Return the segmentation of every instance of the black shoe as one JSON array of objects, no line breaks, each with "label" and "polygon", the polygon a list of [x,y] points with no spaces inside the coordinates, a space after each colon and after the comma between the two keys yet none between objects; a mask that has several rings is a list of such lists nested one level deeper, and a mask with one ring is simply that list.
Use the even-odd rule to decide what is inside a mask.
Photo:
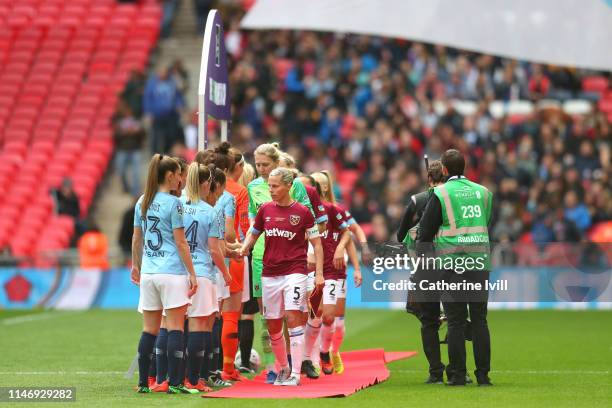
[{"label": "black shoe", "polygon": [[308,378],[313,379],[317,379],[319,378],[319,374],[316,370],[311,360],[304,360],[302,363],[301,369],[301,373],[306,375]]},{"label": "black shoe", "polygon": [[466,384],[472,384],[473,382],[474,381],[470,378],[469,374],[466,374]]},{"label": "black shoe", "polygon": [[426,381],[425,380],[425,384],[435,384],[439,385],[444,384],[443,377],[441,376],[436,376],[430,375]]},{"label": "black shoe", "polygon": [[446,383],[447,386],[465,386],[466,384],[465,379],[464,381],[448,380]]},{"label": "black shoe", "polygon": [[488,377],[481,377],[479,378],[477,377],[478,386],[493,386],[493,384]]}]

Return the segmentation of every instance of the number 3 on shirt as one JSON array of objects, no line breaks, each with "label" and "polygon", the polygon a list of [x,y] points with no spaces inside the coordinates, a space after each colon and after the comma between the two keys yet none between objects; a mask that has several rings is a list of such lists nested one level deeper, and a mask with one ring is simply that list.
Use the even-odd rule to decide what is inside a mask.
[{"label": "number 3 on shirt", "polygon": [[153,251],[157,251],[161,248],[163,244],[163,240],[161,232],[157,227],[160,220],[158,217],[152,216],[148,216],[147,219],[152,222],[152,224],[149,229],[148,229],[150,233],[157,235],[157,243],[155,244],[149,239],[147,239],[147,244],[149,248]]}]

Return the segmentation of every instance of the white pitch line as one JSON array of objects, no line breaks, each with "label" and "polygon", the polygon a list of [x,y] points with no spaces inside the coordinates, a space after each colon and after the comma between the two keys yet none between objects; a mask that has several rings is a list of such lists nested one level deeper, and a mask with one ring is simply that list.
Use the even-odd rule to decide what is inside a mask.
[{"label": "white pitch line", "polygon": [[[520,374],[543,375],[582,375],[580,374],[589,375],[607,375],[611,372],[607,370],[492,370],[491,373],[508,374]],[[395,370],[391,369],[392,372],[415,373],[422,373],[424,370],[411,370],[401,369]]]},{"label": "white pitch line", "polygon": [[32,322],[70,315],[74,314],[74,312],[48,312],[44,313],[29,314],[0,320],[3,325],[13,325]]}]

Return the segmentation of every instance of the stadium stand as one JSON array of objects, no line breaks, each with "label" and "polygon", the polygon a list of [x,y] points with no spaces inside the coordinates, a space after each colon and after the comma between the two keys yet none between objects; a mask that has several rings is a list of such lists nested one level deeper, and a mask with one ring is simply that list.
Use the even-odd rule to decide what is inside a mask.
[{"label": "stadium stand", "polygon": [[75,229],[73,217],[54,215],[50,190],[59,186],[64,178],[71,178],[80,203],[81,216],[87,216],[98,185],[112,156],[113,142],[110,121],[117,103],[117,95],[123,88],[132,70],[144,70],[151,50],[157,40],[161,18],[161,9],[155,1],[146,1],[141,4],[118,4],[113,0],[0,0],[0,125],[0,214],[0,249],[8,246],[15,257],[36,257],[35,264],[42,267],[50,261],[37,256],[42,252],[67,248]]},{"label": "stadium stand", "polygon": [[468,177],[489,187],[495,194],[493,238],[497,241],[529,241],[548,242],[564,239],[559,232],[577,225],[579,239],[602,239],[612,217],[610,181],[612,174],[610,159],[612,144],[612,91],[609,73],[530,63],[411,41],[360,35],[281,30],[269,31],[240,30],[239,23],[247,8],[239,2],[233,2],[234,6],[222,10],[226,23],[226,45],[230,37],[230,87],[234,104],[233,143],[241,144],[247,153],[259,142],[275,140],[294,155],[306,171],[327,167],[334,170],[344,201],[373,241],[387,240],[394,234],[409,196],[423,188],[422,153],[437,158],[445,148],[456,147],[468,156]]}]

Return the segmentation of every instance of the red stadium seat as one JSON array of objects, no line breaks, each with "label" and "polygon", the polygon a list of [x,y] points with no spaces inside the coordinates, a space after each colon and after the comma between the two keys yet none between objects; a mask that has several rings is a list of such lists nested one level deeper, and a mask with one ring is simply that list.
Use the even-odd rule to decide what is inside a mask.
[{"label": "red stadium seat", "polygon": [[14,116],[10,119],[7,128],[11,128],[15,129],[24,130],[28,132],[30,132],[33,127],[34,122],[31,118]]},{"label": "red stadium seat", "polygon": [[23,158],[24,158],[28,149],[27,143],[22,140],[7,140],[3,147],[4,154],[16,154]]},{"label": "red stadium seat", "polygon": [[70,66],[80,65],[87,62],[91,55],[90,51],[84,50],[69,50],[65,55],[64,60],[66,65],[72,65]]},{"label": "red stadium seat", "polygon": [[39,18],[41,16],[56,17],[60,14],[60,9],[61,8],[56,5],[52,4],[42,4],[39,8],[38,10],[38,14]]},{"label": "red stadium seat", "polygon": [[[59,186],[66,175],[73,178],[82,209],[82,215],[86,216],[99,182],[112,155],[113,136],[109,121],[116,108],[118,96],[132,69],[143,69],[158,32],[162,9],[153,1],[143,5],[117,5],[114,0],[19,0],[0,0],[0,124],[0,212],[11,221],[0,225],[0,243],[9,242],[17,254],[35,255],[38,263],[42,258],[34,253],[41,249],[61,249],[67,246],[74,231],[74,220],[69,217],[49,217],[53,206],[48,188]],[[14,220],[21,220],[16,226]]]},{"label": "red stadium seat", "polygon": [[612,98],[604,98],[602,97],[599,102],[599,109],[603,112],[607,114],[608,114],[612,113]]},{"label": "red stadium seat", "polygon": [[71,42],[69,49],[71,51],[75,51],[91,53],[94,49],[96,44],[96,39],[90,38],[83,38],[79,37]]},{"label": "red stadium seat", "polygon": [[25,78],[24,74],[20,73],[7,73],[3,75],[2,75],[1,79],[2,83],[9,84],[17,85],[21,85],[25,80]]},{"label": "red stadium seat", "polygon": [[66,108],[72,105],[73,100],[70,98],[58,95],[53,95],[49,100],[49,106],[53,107],[54,108]]},{"label": "red stadium seat", "polygon": [[591,76],[583,79],[582,83],[582,87],[583,91],[588,92],[601,93],[608,89],[609,85],[608,78],[601,76]]},{"label": "red stadium seat", "polygon": [[76,105],[71,112],[70,115],[71,118],[85,119],[86,121],[90,122],[91,120],[94,116],[96,112],[96,109],[91,107],[85,107],[77,105]]},{"label": "red stadium seat", "polygon": [[55,146],[55,144],[50,141],[38,140],[33,142],[31,150],[33,152],[30,154],[39,153],[46,155],[49,155],[53,150]]},{"label": "red stadium seat", "polygon": [[60,133],[58,130],[54,130],[37,128],[33,132],[33,137],[35,141],[44,141],[53,142],[57,141],[60,135]]},{"label": "red stadium seat", "polygon": [[[60,115],[56,115],[53,110],[48,116],[43,116],[38,123],[38,127],[44,130],[58,131],[63,125],[63,117]],[[50,108],[47,108],[47,113]]]},{"label": "red stadium seat", "polygon": [[34,52],[31,50],[25,50],[21,51],[16,51],[11,53],[10,56],[10,61],[13,63],[23,63],[29,65],[33,61],[34,57]]},{"label": "red stadium seat", "polygon": [[5,131],[4,140],[7,141],[19,140],[23,140],[27,141],[30,137],[30,133],[26,131],[22,130],[15,130],[8,128]]},{"label": "red stadium seat", "polygon": [[48,28],[53,27],[56,23],[57,19],[56,17],[46,16],[37,16],[32,23],[34,26],[44,28]]},{"label": "red stadium seat", "polygon": [[67,84],[56,82],[56,85],[52,87],[51,91],[53,95],[63,96],[71,98],[74,96],[77,90],[77,85]]},{"label": "red stadium seat", "polygon": [[90,9],[90,14],[94,14],[106,17],[109,17],[112,12],[113,12],[114,8],[114,4],[110,5],[111,4],[102,4],[99,2],[93,2]]},{"label": "red stadium seat", "polygon": [[83,130],[73,129],[71,130],[64,130],[62,133],[62,139],[65,140],[70,140],[77,141],[87,139],[88,135],[87,131]]}]

